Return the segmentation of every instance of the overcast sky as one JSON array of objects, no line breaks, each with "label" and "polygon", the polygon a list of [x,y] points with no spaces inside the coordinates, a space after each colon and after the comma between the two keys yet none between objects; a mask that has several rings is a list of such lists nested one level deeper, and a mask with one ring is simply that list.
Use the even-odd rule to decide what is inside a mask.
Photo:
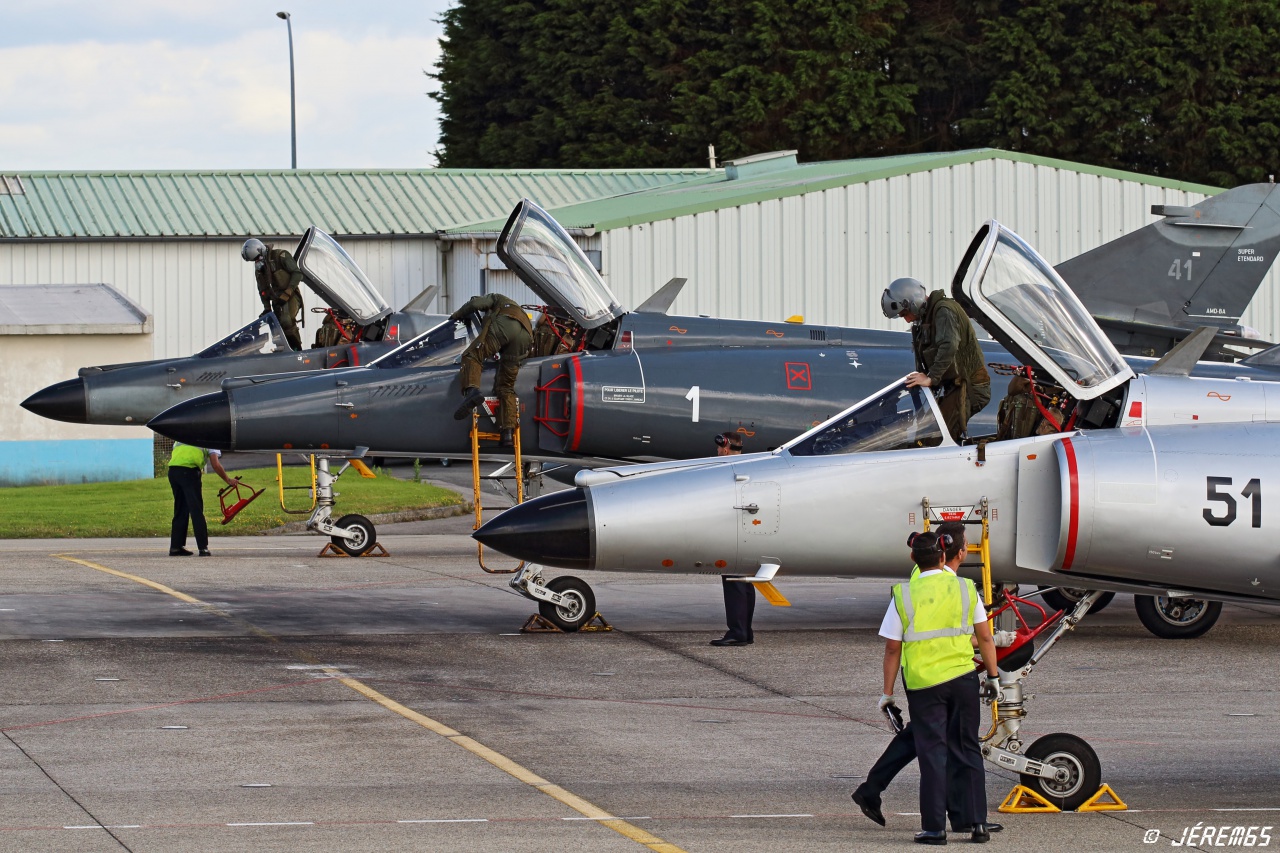
[{"label": "overcast sky", "polygon": [[432,71],[439,55],[440,15],[457,0],[23,0],[0,0],[0,173],[40,170],[274,169],[290,167],[289,61],[286,23],[274,14],[284,9],[292,14],[297,90],[298,168],[421,168],[435,165],[438,109],[426,94],[435,84],[424,72]]}]

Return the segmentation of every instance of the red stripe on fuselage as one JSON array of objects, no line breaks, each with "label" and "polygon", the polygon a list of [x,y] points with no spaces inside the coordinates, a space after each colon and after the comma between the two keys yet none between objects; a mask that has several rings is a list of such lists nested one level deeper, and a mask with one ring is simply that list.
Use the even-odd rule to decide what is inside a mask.
[{"label": "red stripe on fuselage", "polygon": [[1066,550],[1064,556],[1062,570],[1066,571],[1071,569],[1075,554],[1079,525],[1079,486],[1077,460],[1072,443],[1069,438],[1064,438],[1062,441],[1068,469],[1069,487],[1069,513]]},{"label": "red stripe on fuselage", "polygon": [[584,398],[582,374],[578,357],[568,359],[573,388],[574,428],[572,440],[568,450],[575,451],[579,448],[582,432],[584,412]]}]

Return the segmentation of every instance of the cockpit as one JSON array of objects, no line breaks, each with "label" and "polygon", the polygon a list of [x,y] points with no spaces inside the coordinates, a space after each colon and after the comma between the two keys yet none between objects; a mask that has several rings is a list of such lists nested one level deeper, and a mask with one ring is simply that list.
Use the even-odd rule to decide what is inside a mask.
[{"label": "cockpit", "polygon": [[926,388],[918,387],[908,388],[904,378],[782,447],[792,456],[823,456],[941,446],[954,443],[945,431],[936,402]]},{"label": "cockpit", "polygon": [[196,354],[200,358],[230,357],[278,352],[287,352],[291,349],[274,314],[267,312],[224,338]]}]

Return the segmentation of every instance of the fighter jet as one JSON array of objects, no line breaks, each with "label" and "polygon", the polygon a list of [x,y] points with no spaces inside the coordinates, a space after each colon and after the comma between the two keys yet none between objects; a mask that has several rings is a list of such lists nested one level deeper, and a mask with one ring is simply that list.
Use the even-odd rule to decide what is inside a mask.
[{"label": "fighter jet", "polygon": [[305,282],[327,306],[311,308],[335,320],[343,340],[341,344],[295,352],[286,340],[274,314],[269,311],[222,339],[190,357],[81,368],[78,378],[54,384],[35,393],[20,404],[29,411],[51,419],[82,424],[141,425],[176,403],[218,390],[223,379],[240,375],[311,371],[368,363],[440,323],[445,318],[424,312],[435,296],[435,286],[426,289],[399,312],[393,312],[354,261],[332,237],[314,226],[306,231],[295,252]]},{"label": "fighter jet", "polygon": [[1280,517],[1263,499],[1280,475],[1280,385],[1230,378],[1193,378],[1188,374],[1214,330],[1198,333],[1144,373],[1134,373],[1054,270],[1017,236],[992,220],[976,236],[953,281],[953,296],[1018,358],[1014,368],[1032,381],[1038,405],[1061,417],[1061,431],[1001,441],[973,438],[958,444],[947,432],[933,396],[899,381],[771,452],[581,472],[574,489],[534,499],[496,517],[473,534],[484,545],[531,562],[511,583],[564,620],[595,611],[591,589],[578,578],[561,576],[543,585],[542,568],[743,575],[761,585],[789,575],[905,577],[910,566],[906,541],[928,519],[971,520],[980,515],[988,530],[986,568],[996,583],[1081,587],[1091,590],[1073,609],[1034,628],[1021,616],[1031,604],[1003,586],[992,601],[999,618],[1015,618],[1002,667],[1002,696],[985,756],[1064,809],[1079,807],[1099,789],[1100,763],[1087,742],[1069,734],[1050,735],[1024,749],[1020,734],[1026,677],[1060,636],[1084,618],[1104,589],[1138,594],[1139,612],[1188,637],[1203,631],[1203,619],[1182,620],[1183,601],[1209,599],[1275,604],[1280,594],[1273,532]]},{"label": "fighter jet", "polygon": [[[536,307],[542,348],[523,367],[516,387],[522,403],[522,450],[526,459],[633,460],[681,459],[705,455],[715,434],[729,429],[742,433],[747,451],[773,448],[913,368],[908,332],[843,328],[824,325],[666,316],[682,281],[672,282],[637,310],[626,312],[565,230],[534,203],[524,199],[513,211],[497,244],[498,255],[545,304]],[[149,423],[157,432],[184,441],[227,450],[307,450],[346,454],[366,446],[371,454],[453,457],[470,455],[468,433],[449,417],[460,399],[455,370],[444,367],[466,343],[462,328],[439,327],[366,367],[318,376],[241,378],[224,382],[221,393],[173,407]],[[1164,210],[1165,219],[1089,253],[1073,265],[1076,291],[1115,314],[1124,303],[1118,292],[1143,305],[1141,318],[1160,313],[1150,306],[1174,292],[1179,301],[1218,300],[1203,310],[1225,320],[1238,317],[1280,247],[1280,199],[1273,184],[1235,189],[1188,209]],[[1245,251],[1269,263],[1227,263],[1232,253]],[[1011,360],[994,341],[985,343],[990,361]],[[1223,327],[1215,341],[1243,341],[1238,328]],[[1180,278],[1169,282],[1170,258],[1196,257],[1176,265]],[[978,423],[994,424],[993,406]],[[502,457],[493,446],[484,448],[487,456]]]},{"label": "fighter jet", "polygon": [[941,427],[934,398],[899,381],[772,451],[733,457],[608,468],[578,473],[575,489],[535,499],[492,520],[474,535],[484,545],[541,565],[575,569],[759,574],[877,575],[902,573],[905,536],[938,507],[963,508],[962,517],[987,506],[991,533],[991,563],[998,581],[1136,593],[1143,624],[1162,637],[1201,635],[1216,620],[1221,600],[1280,598],[1280,576],[1248,555],[1270,553],[1254,531],[1263,524],[1261,484],[1280,458],[1259,436],[1275,442],[1280,384],[1250,381],[1249,369],[1236,364],[1214,377],[1189,376],[1215,331],[1206,328],[1142,373],[1135,373],[1057,274],[1030,246],[994,221],[975,239],[952,284],[956,299],[1015,356],[997,370],[1031,377],[1039,406],[1052,414],[1062,433],[999,442],[977,434],[960,444]]}]

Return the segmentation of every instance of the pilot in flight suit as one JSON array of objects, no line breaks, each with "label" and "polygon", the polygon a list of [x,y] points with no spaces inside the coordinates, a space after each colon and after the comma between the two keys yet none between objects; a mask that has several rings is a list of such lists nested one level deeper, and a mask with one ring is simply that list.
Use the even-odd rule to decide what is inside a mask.
[{"label": "pilot in flight suit", "polygon": [[472,298],[449,317],[456,322],[476,313],[484,312],[485,317],[478,336],[461,354],[460,382],[464,401],[455,412],[455,418],[461,420],[484,403],[484,396],[478,389],[484,361],[496,354],[501,356],[493,389],[499,400],[500,447],[513,447],[513,432],[519,420],[519,403],[515,388],[518,372],[532,345],[532,325],[527,313],[517,303],[497,292]]},{"label": "pilot in flight suit", "polygon": [[912,340],[918,369],[908,377],[907,387],[933,387],[947,428],[954,440],[960,442],[965,436],[969,419],[991,401],[991,381],[971,322],[961,305],[939,289],[928,295],[923,284],[912,278],[901,278],[893,281],[882,295],[882,310],[887,318],[899,317],[912,324]]},{"label": "pilot in flight suit", "polygon": [[259,239],[250,239],[242,246],[242,258],[255,264],[255,276],[259,293],[264,309],[273,311],[290,346],[297,352],[303,348],[296,319],[303,309],[300,287],[302,273],[292,254],[284,249],[269,249]]}]

